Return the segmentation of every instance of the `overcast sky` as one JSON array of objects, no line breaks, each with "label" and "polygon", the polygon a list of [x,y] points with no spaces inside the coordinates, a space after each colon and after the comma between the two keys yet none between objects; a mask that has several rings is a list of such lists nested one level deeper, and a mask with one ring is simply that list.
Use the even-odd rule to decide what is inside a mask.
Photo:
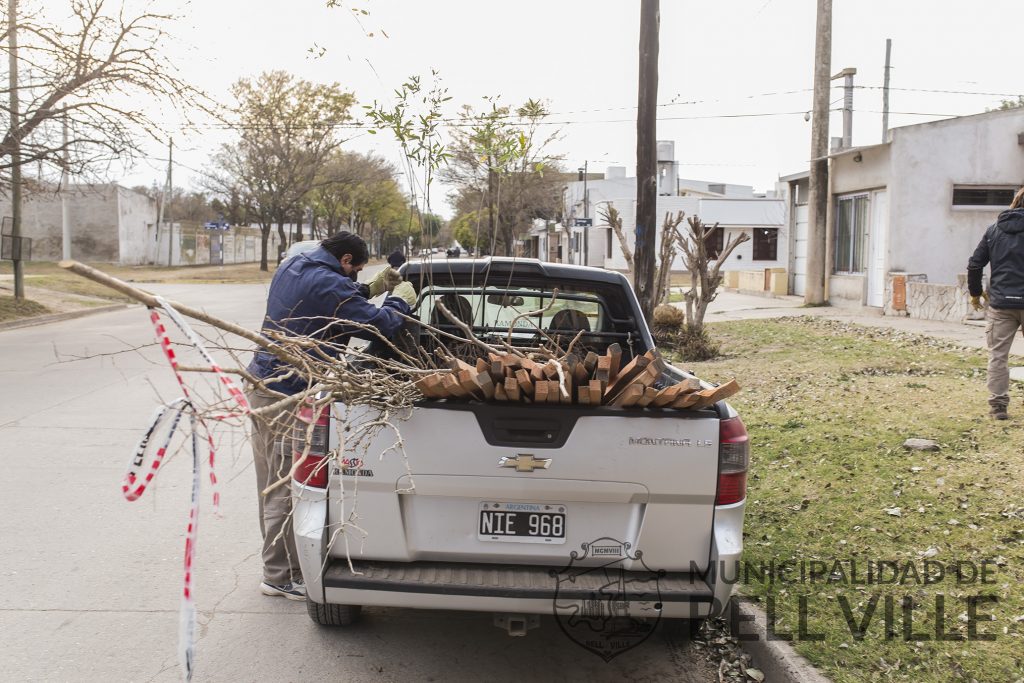
[{"label": "overcast sky", "polygon": [[[310,80],[339,83],[364,103],[387,100],[406,76],[438,70],[452,97],[451,112],[464,102],[480,106],[485,96],[500,95],[502,102],[516,104],[530,97],[546,100],[563,138],[554,147],[572,169],[588,161],[592,172],[614,164],[634,169],[639,15],[639,0],[519,0],[507,3],[461,0],[366,0],[328,9],[326,0],[255,1],[219,0],[189,3],[157,0],[184,16],[172,29],[178,39],[167,54],[188,79],[227,105],[232,81],[279,68]],[[803,116],[811,106],[815,13],[815,0],[732,0],[717,2],[662,0],[658,139],[674,140],[681,177],[746,184],[770,190],[778,177],[808,168],[810,125]],[[893,39],[890,107],[892,127],[981,111],[1024,89],[1020,68],[1020,0],[982,0],[968,4],[946,0],[834,0],[832,73],[856,67],[854,145],[881,142],[881,110],[885,38]],[[175,134],[175,184],[192,184],[217,145],[230,139],[230,133],[212,126]],[[125,178],[125,184],[163,182],[165,150],[153,149],[151,159],[137,165]],[[361,134],[346,143],[351,150],[373,150],[396,162],[398,149],[383,136]],[[841,114],[832,114],[831,135],[841,134]],[[327,49],[318,60],[308,53],[315,45]],[[833,107],[840,107],[841,89],[832,91]],[[350,7],[370,12],[355,21]]]}]

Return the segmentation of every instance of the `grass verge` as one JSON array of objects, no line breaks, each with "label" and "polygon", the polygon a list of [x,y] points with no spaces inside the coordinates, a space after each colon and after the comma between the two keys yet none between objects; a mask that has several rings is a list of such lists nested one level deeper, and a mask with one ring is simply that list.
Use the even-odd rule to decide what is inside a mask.
[{"label": "grass verge", "polygon": [[37,302],[27,299],[17,299],[13,296],[0,296],[0,322],[3,322],[28,317],[44,315],[50,313],[50,310]]},{"label": "grass verge", "polygon": [[[927,682],[1024,680],[1024,391],[1020,382],[1011,387],[1011,420],[1002,424],[986,419],[985,353],[901,332],[809,318],[714,323],[709,330],[726,355],[711,362],[681,364],[702,376],[719,379],[736,377],[745,389],[732,400],[748,427],[753,446],[746,519],[743,593],[757,598],[776,618],[776,632],[793,635],[795,648],[839,683],[874,680]],[[895,562],[899,576],[890,571],[863,585],[869,560]],[[936,440],[939,451],[907,451],[901,444],[910,437]],[[980,601],[971,609],[971,596],[993,596],[997,602]],[[773,565],[777,569],[774,582],[758,569]],[[987,583],[970,573],[987,566]]]}]

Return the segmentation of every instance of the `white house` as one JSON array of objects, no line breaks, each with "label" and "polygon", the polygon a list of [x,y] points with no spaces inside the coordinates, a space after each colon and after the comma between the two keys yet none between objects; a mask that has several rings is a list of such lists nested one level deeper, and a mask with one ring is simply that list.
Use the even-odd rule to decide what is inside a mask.
[{"label": "white house", "polygon": [[[789,235],[785,227],[785,204],[782,199],[756,196],[751,186],[678,178],[673,143],[662,141],[658,143],[658,194],[657,207],[659,238],[661,224],[666,214],[683,211],[687,217],[698,216],[707,224],[718,223],[720,228],[712,238],[712,248],[721,249],[730,238],[741,232],[747,232],[753,239],[740,246],[723,265],[723,270],[757,272],[751,280],[759,291],[769,279],[779,279],[783,293],[786,285],[784,274],[788,264]],[[626,177],[625,167],[610,167],[603,177],[591,173],[586,179],[568,183],[565,189],[565,223],[545,224],[539,221],[530,234],[527,252],[547,260],[625,270],[627,265],[618,240],[613,230],[601,216],[606,207],[615,206],[622,218],[624,235],[631,253],[635,247],[636,177]],[[679,254],[674,263],[673,270],[685,271],[683,256]],[[765,278],[765,269],[771,271],[773,278]]]},{"label": "white house", "polygon": [[[827,239],[827,296],[833,305],[867,305],[918,317],[961,319],[967,312],[962,286],[967,259],[986,230],[1024,182],[1024,107],[948,119],[891,129],[886,143],[840,150],[830,155],[830,195]],[[779,179],[786,185],[790,232],[790,252],[799,260],[806,256],[807,222],[807,173]],[[791,292],[803,295],[803,278],[793,277]],[[802,262],[791,269],[805,273]]]}]

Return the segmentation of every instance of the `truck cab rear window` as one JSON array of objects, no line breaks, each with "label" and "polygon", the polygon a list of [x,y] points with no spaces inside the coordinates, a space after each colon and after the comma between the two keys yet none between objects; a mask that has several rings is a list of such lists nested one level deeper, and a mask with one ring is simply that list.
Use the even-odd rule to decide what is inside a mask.
[{"label": "truck cab rear window", "polygon": [[482,288],[426,287],[421,297],[419,315],[420,321],[436,327],[447,327],[453,323],[442,313],[439,303],[461,321],[473,327],[475,332],[483,335],[508,333],[511,328],[514,337],[534,337],[538,329],[546,333],[574,334],[581,331],[598,333],[605,330],[608,317],[599,296],[586,292],[559,292],[556,297],[550,291],[522,288]]}]

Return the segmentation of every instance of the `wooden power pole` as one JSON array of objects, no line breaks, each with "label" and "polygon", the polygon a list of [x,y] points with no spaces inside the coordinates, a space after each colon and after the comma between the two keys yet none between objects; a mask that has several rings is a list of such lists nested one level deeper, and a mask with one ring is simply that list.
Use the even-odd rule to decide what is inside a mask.
[{"label": "wooden power pole", "polygon": [[642,0],[641,7],[639,50],[639,77],[637,133],[637,200],[634,257],[635,262],[634,285],[643,314],[650,322],[657,297],[654,282],[655,257],[657,235],[657,151],[656,132],[660,9],[658,0]]},{"label": "wooden power pole", "polygon": [[827,276],[826,249],[828,194],[828,160],[832,11],[832,0],[817,0],[817,12],[814,69],[814,79],[809,188],[809,205],[807,261],[807,276],[805,288],[805,303],[811,305],[825,304],[825,280]]},{"label": "wooden power pole", "polygon": [[14,295],[16,299],[24,299],[24,269],[21,251],[21,154],[18,130],[19,124],[19,110],[17,40],[17,0],[8,0],[9,85],[9,110],[11,149],[11,193],[12,215],[11,244],[13,263],[14,285]]}]

